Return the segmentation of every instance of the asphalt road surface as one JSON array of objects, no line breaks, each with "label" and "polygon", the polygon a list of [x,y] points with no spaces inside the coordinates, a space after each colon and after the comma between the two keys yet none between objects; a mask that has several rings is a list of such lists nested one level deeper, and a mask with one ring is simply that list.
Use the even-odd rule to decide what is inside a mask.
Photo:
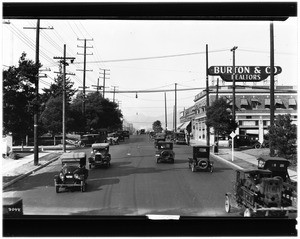
[{"label": "asphalt road surface", "polygon": [[[117,145],[111,146],[110,151],[112,158],[110,168],[93,168],[89,170],[87,192],[73,191],[63,191],[57,194],[54,187],[54,175],[60,171],[62,163],[58,160],[24,179],[3,190],[3,197],[17,196],[23,199],[23,210],[25,215],[149,215],[147,214],[215,217],[224,216],[239,216],[238,212],[227,214],[224,209],[224,196],[226,192],[231,191],[234,178],[234,171],[225,164],[214,159],[214,173],[204,172],[192,172],[188,167],[188,157],[192,157],[192,147],[185,145],[174,145],[175,159],[175,164],[162,163],[157,164],[155,158],[155,150],[153,142],[149,140],[147,135],[135,135]],[[85,151],[89,157],[92,148],[85,148],[78,151]]]}]

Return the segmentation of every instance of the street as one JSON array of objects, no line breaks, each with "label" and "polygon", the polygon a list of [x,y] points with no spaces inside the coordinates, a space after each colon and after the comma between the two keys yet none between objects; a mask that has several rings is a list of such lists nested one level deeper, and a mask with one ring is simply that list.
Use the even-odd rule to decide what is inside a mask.
[{"label": "street", "polygon": [[[231,191],[234,174],[233,169],[220,161],[214,160],[214,173],[204,172],[192,172],[188,167],[188,157],[192,157],[192,147],[185,145],[174,145],[175,159],[175,164],[162,163],[157,164],[155,160],[155,150],[153,142],[149,140],[148,135],[134,135],[117,145],[110,146],[111,168],[91,168],[89,172],[87,191],[83,193],[79,190],[74,192],[63,190],[57,194],[54,187],[54,176],[61,170],[61,162],[58,160],[24,179],[3,190],[3,197],[22,197],[24,215],[143,215],[150,214],[192,216],[238,216],[237,212],[226,214],[224,207],[224,196],[226,192]],[[88,157],[91,153],[91,147],[77,150],[86,152]]]}]

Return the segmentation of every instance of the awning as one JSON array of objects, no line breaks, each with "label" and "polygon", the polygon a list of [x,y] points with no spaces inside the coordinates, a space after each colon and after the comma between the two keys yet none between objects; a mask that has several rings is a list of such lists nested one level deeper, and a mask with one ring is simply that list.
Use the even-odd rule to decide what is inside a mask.
[{"label": "awning", "polygon": [[281,104],[283,104],[281,99],[275,99],[275,104],[283,105]]},{"label": "awning", "polygon": [[270,105],[270,99],[265,99],[265,105]]},{"label": "awning", "polygon": [[241,105],[248,105],[248,100],[244,98],[242,99],[241,100]]},{"label": "awning", "polygon": [[181,127],[184,123],[181,123],[177,125],[177,129],[180,129]]},{"label": "awning", "polygon": [[187,121],[189,122],[185,122],[180,128],[180,130],[185,130],[191,122],[192,121]]},{"label": "awning", "polygon": [[289,106],[295,106],[296,104],[296,100],[292,98],[290,98],[289,101]]}]

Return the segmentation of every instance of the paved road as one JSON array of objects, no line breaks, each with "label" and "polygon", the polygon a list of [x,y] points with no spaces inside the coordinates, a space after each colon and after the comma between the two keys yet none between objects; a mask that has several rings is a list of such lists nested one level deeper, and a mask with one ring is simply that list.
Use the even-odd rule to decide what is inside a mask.
[{"label": "paved road", "polygon": [[[175,164],[155,164],[155,148],[146,135],[133,136],[119,145],[111,146],[110,150],[112,157],[111,168],[92,168],[89,173],[87,192],[83,193],[79,191],[72,192],[68,191],[55,194],[54,177],[62,166],[58,160],[8,188],[4,190],[3,196],[18,196],[23,198],[24,214],[33,215],[142,215],[149,214],[195,216],[228,216],[224,210],[224,193],[231,190],[234,173],[231,168],[219,161],[215,161],[214,173],[202,172],[193,173],[188,167],[187,158],[192,155],[192,147],[184,145],[175,145]],[[85,151],[89,157],[91,149],[86,148],[80,151]],[[237,216],[237,213],[231,213],[230,216]]]}]

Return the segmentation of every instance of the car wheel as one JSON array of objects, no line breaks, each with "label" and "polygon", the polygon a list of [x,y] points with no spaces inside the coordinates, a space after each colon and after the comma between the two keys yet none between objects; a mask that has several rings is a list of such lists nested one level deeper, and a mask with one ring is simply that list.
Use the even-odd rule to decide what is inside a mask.
[{"label": "car wheel", "polygon": [[56,193],[59,193],[59,186],[55,186],[56,189]]},{"label": "car wheel", "polygon": [[230,199],[228,195],[226,195],[225,200],[225,211],[228,213],[230,213],[231,209]]},{"label": "car wheel", "polygon": [[85,147],[85,143],[81,143],[81,147],[84,148]]},{"label": "car wheel", "polygon": [[160,159],[158,157],[156,160],[157,165],[159,162],[160,164]]},{"label": "car wheel", "polygon": [[91,169],[91,164],[89,164],[89,169]]},{"label": "car wheel", "polygon": [[251,217],[251,213],[252,214],[250,209],[248,208],[246,208],[244,212],[244,217]]},{"label": "car wheel", "polygon": [[254,147],[257,149],[261,148],[261,144],[259,143],[257,143],[257,145],[256,143]]}]

